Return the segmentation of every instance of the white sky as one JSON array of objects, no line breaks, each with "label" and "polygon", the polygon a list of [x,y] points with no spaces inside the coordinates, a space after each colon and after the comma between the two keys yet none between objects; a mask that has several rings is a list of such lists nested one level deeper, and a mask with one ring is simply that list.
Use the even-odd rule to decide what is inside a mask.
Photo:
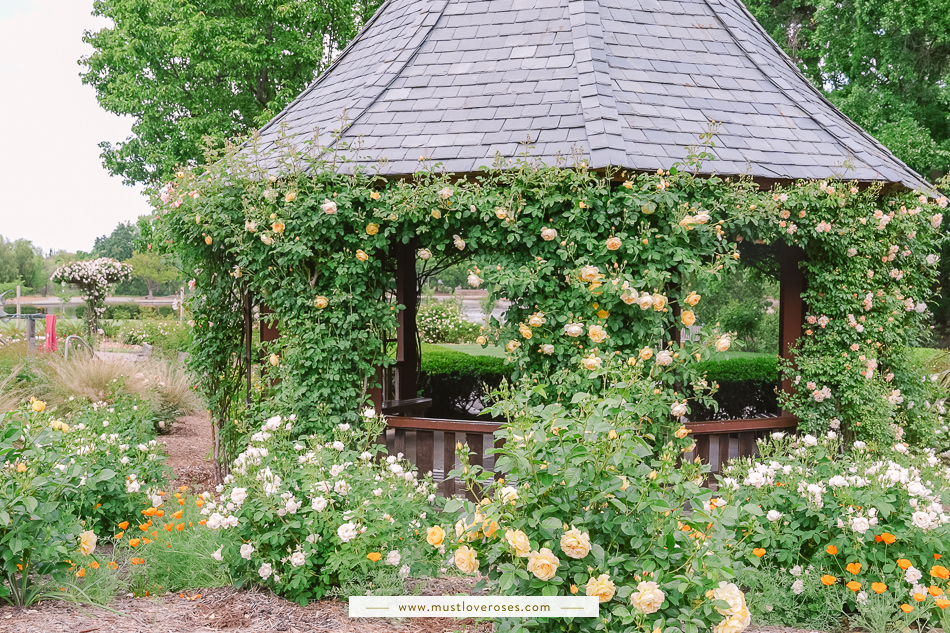
[{"label": "white sky", "polygon": [[151,210],[146,199],[137,189],[123,185],[120,178],[110,176],[100,163],[98,143],[102,141],[122,141],[128,136],[132,121],[106,112],[98,106],[93,89],[80,83],[78,59],[92,51],[81,39],[84,30],[101,28],[109,22],[91,17],[93,0],[0,0],[0,181],[4,193],[0,198],[0,235],[9,240],[26,238],[44,250],[91,250],[96,237],[109,234],[120,221],[134,221]]}]

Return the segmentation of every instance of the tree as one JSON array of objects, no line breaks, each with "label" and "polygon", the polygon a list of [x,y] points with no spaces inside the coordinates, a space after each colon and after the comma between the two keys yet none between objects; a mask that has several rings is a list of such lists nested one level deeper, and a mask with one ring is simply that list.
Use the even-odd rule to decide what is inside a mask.
[{"label": "tree", "polygon": [[906,163],[926,177],[935,178],[950,169],[950,0],[928,0],[910,4],[902,0],[745,0],[749,9],[773,38],[781,45],[804,74],[845,113],[878,139]]},{"label": "tree", "polygon": [[152,299],[154,293],[160,285],[170,282],[178,277],[176,269],[168,264],[164,257],[150,252],[145,253],[136,252],[125,263],[132,267],[131,275],[135,279],[140,279],[145,283],[148,290],[148,298]]},{"label": "tree", "polygon": [[139,236],[138,226],[130,222],[119,223],[110,235],[96,238],[93,250],[94,257],[106,257],[123,261],[133,257],[135,239]]},{"label": "tree", "polygon": [[213,145],[246,132],[267,121],[328,66],[333,53],[344,47],[383,0],[330,0],[323,2],[268,0],[251,3],[234,0],[95,0],[93,14],[113,20],[113,26],[84,34],[84,40],[96,50],[80,60],[83,82],[94,87],[100,105],[108,111],[135,118],[131,136],[122,142],[100,142],[104,167],[127,182],[154,184],[170,179],[177,167],[201,159],[207,136]]},{"label": "tree", "polygon": [[0,236],[0,284],[15,283],[31,288],[41,287],[46,284],[41,251],[29,241],[22,239],[10,242]]}]

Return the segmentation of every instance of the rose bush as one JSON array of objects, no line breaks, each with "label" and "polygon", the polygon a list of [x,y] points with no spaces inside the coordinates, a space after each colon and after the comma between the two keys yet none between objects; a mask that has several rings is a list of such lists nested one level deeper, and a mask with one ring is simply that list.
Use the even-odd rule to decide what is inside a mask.
[{"label": "rose bush", "polygon": [[202,509],[207,528],[220,531],[226,543],[216,555],[225,561],[234,576],[257,582],[302,605],[329,592],[406,591],[403,582],[410,574],[432,573],[436,558],[419,542],[423,524],[435,509],[435,487],[430,476],[421,476],[399,455],[376,459],[378,447],[373,443],[384,422],[371,415],[365,429],[357,430],[346,425],[336,428],[333,441],[297,433],[298,420],[277,415],[267,419],[251,437],[248,447],[236,458],[217,503],[209,499]]},{"label": "rose bush", "polygon": [[886,593],[891,605],[890,617],[899,619],[905,611],[896,612],[902,603],[911,607],[915,617],[936,620],[941,610],[934,600],[946,594],[929,590],[932,585],[941,586],[939,561],[950,553],[950,516],[943,510],[950,501],[950,470],[930,451],[913,452],[901,442],[882,452],[872,451],[861,440],[841,454],[841,437],[832,432],[826,436],[778,437],[760,444],[760,458],[733,460],[720,483],[724,498],[731,504],[742,504],[751,511],[736,526],[737,536],[749,534],[745,548],[736,558],[765,572],[769,578],[798,598],[774,603],[783,607],[770,614],[762,608],[757,613],[777,621],[802,622],[835,604],[855,615],[880,606],[877,600],[869,605],[867,598]]},{"label": "rose bush", "polygon": [[110,286],[117,283],[130,280],[132,269],[129,265],[110,258],[99,258],[94,260],[70,262],[61,266],[55,270],[50,279],[53,283],[71,284],[78,287],[88,308],[86,316],[90,340],[94,340],[98,329],[98,321],[104,315],[106,297]]},{"label": "rose bush", "polygon": [[521,389],[500,396],[493,410],[508,421],[497,434],[506,442],[496,453],[496,467],[506,478],[497,481],[479,467],[469,464],[467,450],[460,447],[461,470],[454,473],[465,479],[477,502],[450,500],[445,507],[448,523],[429,522],[428,541],[434,548],[445,548],[460,572],[486,574],[491,592],[507,595],[595,595],[601,603],[599,619],[498,620],[499,630],[636,630],[672,632],[741,631],[749,622],[749,611],[736,585],[729,551],[734,545],[731,528],[738,508],[719,502],[710,490],[701,486],[708,468],[680,458],[694,446],[687,431],[670,414],[671,404],[682,404],[681,394],[655,380],[657,365],[651,361],[639,361],[633,365],[607,363],[594,374],[607,385],[600,393],[578,393],[562,403],[552,401],[560,386],[527,381]]}]

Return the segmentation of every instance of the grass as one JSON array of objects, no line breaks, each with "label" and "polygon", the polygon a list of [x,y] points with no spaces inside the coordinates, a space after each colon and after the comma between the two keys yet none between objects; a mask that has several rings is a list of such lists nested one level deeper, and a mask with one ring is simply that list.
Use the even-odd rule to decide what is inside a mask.
[{"label": "grass", "polygon": [[440,347],[474,356],[486,356],[502,358],[506,355],[504,348],[497,346],[489,346],[485,348],[477,344],[441,344],[437,346]]}]

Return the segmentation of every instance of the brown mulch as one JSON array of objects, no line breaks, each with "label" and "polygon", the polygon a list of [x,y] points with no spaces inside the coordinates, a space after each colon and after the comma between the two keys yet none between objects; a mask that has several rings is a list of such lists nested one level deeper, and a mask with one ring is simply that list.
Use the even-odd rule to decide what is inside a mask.
[{"label": "brown mulch", "polygon": [[187,485],[197,492],[214,489],[214,465],[211,459],[212,439],[212,428],[209,416],[205,413],[197,413],[192,415],[181,417],[173,424],[171,432],[167,435],[159,436],[158,440],[165,444],[168,455],[166,465],[174,469],[176,477],[172,483],[172,487]]}]

